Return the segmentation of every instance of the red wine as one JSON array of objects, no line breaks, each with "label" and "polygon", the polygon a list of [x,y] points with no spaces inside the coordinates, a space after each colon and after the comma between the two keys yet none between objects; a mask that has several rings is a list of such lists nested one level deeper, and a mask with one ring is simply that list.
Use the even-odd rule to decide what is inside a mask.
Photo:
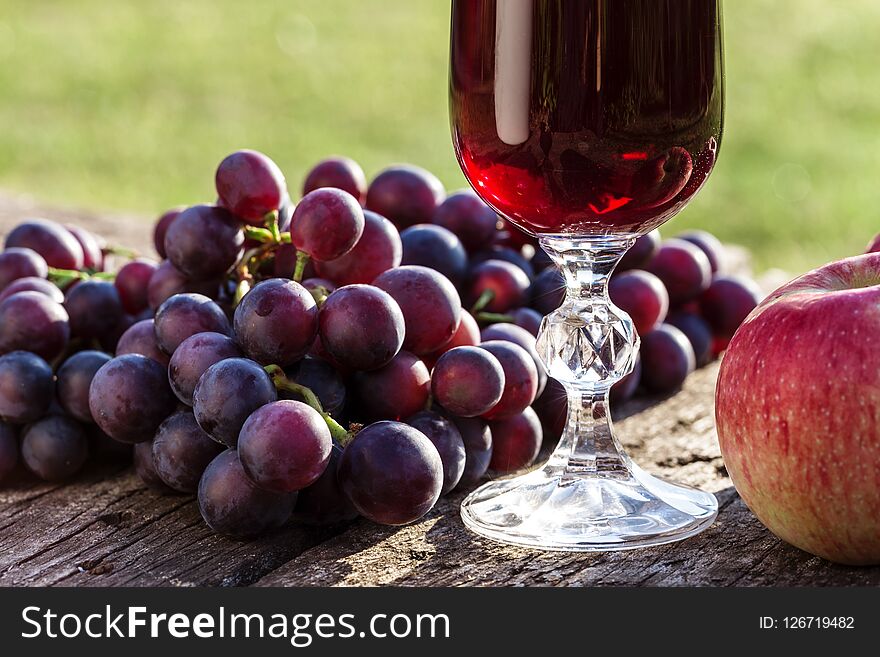
[{"label": "red wine", "polygon": [[722,38],[720,0],[453,0],[450,83],[451,121],[456,152],[467,179],[488,204],[521,228],[536,234],[597,234],[644,233],[662,224],[683,208],[704,183],[714,165],[721,137],[723,110]]}]

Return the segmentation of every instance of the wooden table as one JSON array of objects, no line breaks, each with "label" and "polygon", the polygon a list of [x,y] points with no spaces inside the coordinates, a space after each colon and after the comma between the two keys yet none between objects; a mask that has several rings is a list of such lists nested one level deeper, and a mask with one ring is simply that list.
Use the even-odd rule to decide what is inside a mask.
[{"label": "wooden table", "polygon": [[[59,486],[26,478],[0,490],[0,586],[282,586],[345,585],[454,586],[463,585],[722,586],[880,585],[880,568],[851,568],[831,564],[780,542],[756,520],[733,489],[721,459],[714,428],[712,403],[717,364],[692,374],[682,392],[667,398],[638,399],[615,410],[620,435],[633,458],[649,471],[708,489],[718,496],[721,509],[716,523],[704,533],[681,543],[618,553],[592,554],[545,553],[495,544],[465,530],[457,513],[461,495],[444,498],[422,521],[402,528],[380,527],[362,519],[343,526],[317,529],[294,525],[269,537],[251,542],[234,541],[214,535],[205,525],[191,496],[161,496],[145,488],[128,468],[94,464],[73,481]],[[0,196],[0,232],[5,232],[19,218],[36,214],[78,222],[126,245],[148,249],[150,225],[144,218],[93,214],[41,208],[28,199]]]}]

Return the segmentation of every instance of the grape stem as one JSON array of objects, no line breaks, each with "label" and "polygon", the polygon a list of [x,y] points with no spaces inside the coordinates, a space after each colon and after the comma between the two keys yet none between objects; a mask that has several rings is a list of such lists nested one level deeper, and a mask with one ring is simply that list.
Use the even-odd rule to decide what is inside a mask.
[{"label": "grape stem", "polygon": [[274,238],[272,231],[266,228],[251,226],[245,226],[243,230],[246,238],[263,243],[269,243],[273,242]]},{"label": "grape stem", "polygon": [[499,313],[483,312],[477,313],[476,318],[479,322],[494,323],[515,323],[515,318],[509,315]]},{"label": "grape stem", "polygon": [[307,253],[298,250],[297,253],[296,264],[293,276],[293,280],[298,283],[301,282],[304,273],[305,267],[309,260],[309,256]]},{"label": "grape stem", "polygon": [[94,279],[111,281],[115,279],[115,275],[108,272],[102,272],[90,273],[82,271],[50,267],[48,271],[48,279],[60,287],[64,287],[71,282],[75,280],[84,281]]},{"label": "grape stem", "polygon": [[273,243],[281,243],[281,234],[279,228],[279,215],[277,209],[265,215],[265,223],[272,237]]},{"label": "grape stem", "polygon": [[484,290],[471,309],[471,314],[477,314],[484,308],[494,299],[495,295],[493,290],[488,289]]},{"label": "grape stem", "polygon": [[103,255],[114,255],[132,259],[138,258],[140,254],[136,251],[119,245],[106,245],[101,250]]},{"label": "grape stem", "polygon": [[269,374],[276,388],[299,395],[304,401],[308,405],[318,412],[326,422],[332,438],[344,446],[354,437],[329,414],[324,411],[319,399],[310,388],[291,381],[286,375],[281,367],[273,364],[264,367],[265,371]]}]

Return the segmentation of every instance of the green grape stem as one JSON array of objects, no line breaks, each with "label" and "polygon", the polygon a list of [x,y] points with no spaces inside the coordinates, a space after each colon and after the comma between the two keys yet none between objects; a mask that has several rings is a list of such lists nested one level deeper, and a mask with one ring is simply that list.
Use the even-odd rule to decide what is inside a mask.
[{"label": "green grape stem", "polygon": [[332,438],[344,446],[352,439],[353,435],[328,414],[323,409],[319,399],[310,388],[291,381],[286,375],[281,367],[273,364],[264,367],[265,371],[270,375],[276,388],[299,395],[304,401],[308,405],[318,412],[322,417],[327,425]]},{"label": "green grape stem", "polygon": [[488,305],[494,298],[495,294],[493,290],[488,289],[484,290],[471,309],[471,314],[475,315]]},{"label": "green grape stem", "polygon": [[304,274],[305,267],[309,260],[309,255],[302,251],[297,251],[296,265],[293,277],[293,280],[297,282],[301,282]]}]

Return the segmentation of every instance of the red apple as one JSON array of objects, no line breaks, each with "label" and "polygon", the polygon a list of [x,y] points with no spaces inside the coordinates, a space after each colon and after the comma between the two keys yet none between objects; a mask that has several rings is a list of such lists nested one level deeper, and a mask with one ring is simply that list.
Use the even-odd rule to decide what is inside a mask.
[{"label": "red apple", "polygon": [[880,252],[834,262],[806,274],[776,290],[752,312],[734,336],[721,365],[716,392],[716,424],[723,457],[735,487],[758,519],[780,538],[804,550],[836,562],[855,565],[880,564],[880,354],[875,337],[880,333]]}]

